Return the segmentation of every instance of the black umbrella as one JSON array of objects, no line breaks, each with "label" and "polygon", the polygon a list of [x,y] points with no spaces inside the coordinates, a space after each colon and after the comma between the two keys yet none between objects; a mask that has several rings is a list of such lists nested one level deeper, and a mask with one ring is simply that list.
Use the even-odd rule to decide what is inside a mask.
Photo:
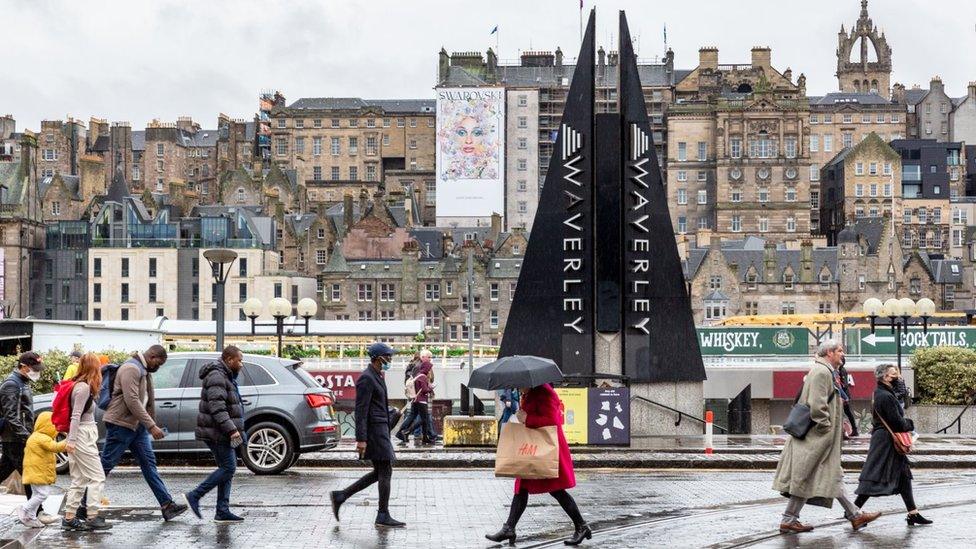
[{"label": "black umbrella", "polygon": [[532,356],[515,355],[502,358],[487,364],[474,370],[469,381],[469,387],[487,390],[510,389],[529,387],[534,387],[547,383],[557,382],[563,380],[563,375],[556,363],[549,359]]}]

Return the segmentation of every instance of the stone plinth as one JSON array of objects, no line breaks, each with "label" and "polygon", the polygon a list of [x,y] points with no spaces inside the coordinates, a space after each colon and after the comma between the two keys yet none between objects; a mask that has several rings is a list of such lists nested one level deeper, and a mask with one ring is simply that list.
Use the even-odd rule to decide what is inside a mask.
[{"label": "stone plinth", "polygon": [[490,416],[445,416],[443,424],[443,441],[445,447],[456,446],[497,446],[497,423],[494,417]]}]

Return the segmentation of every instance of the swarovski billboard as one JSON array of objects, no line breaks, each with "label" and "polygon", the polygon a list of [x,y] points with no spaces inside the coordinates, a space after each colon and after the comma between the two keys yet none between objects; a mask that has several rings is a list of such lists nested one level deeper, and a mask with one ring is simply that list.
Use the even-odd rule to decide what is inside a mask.
[{"label": "swarovski billboard", "polygon": [[489,87],[441,88],[437,90],[437,126],[436,173],[437,183],[436,210],[438,218],[455,218],[490,217],[492,213],[504,214],[505,132],[505,93],[503,88]]}]

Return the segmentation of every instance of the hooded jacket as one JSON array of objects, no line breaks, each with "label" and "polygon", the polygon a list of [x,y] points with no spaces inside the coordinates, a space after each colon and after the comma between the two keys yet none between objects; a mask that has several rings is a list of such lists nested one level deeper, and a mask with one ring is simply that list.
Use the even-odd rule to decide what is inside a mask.
[{"label": "hooded jacket", "polygon": [[23,485],[53,485],[56,481],[56,454],[65,450],[68,441],[56,442],[57,431],[51,419],[52,412],[42,412],[37,418],[33,432],[28,439],[25,450],[23,465]]},{"label": "hooded jacket", "polygon": [[229,442],[231,434],[236,431],[245,436],[243,407],[235,375],[221,359],[202,367],[199,377],[203,380],[195,436],[197,440],[225,443]]}]

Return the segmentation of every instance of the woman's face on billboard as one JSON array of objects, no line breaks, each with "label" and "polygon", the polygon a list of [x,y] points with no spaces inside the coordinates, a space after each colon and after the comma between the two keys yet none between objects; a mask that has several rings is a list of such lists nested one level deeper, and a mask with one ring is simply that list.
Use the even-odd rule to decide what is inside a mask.
[{"label": "woman's face on billboard", "polygon": [[484,131],[480,124],[472,117],[464,117],[458,124],[455,129],[455,137],[459,144],[459,148],[464,154],[471,155],[480,155],[484,154],[484,142],[483,144]]}]

